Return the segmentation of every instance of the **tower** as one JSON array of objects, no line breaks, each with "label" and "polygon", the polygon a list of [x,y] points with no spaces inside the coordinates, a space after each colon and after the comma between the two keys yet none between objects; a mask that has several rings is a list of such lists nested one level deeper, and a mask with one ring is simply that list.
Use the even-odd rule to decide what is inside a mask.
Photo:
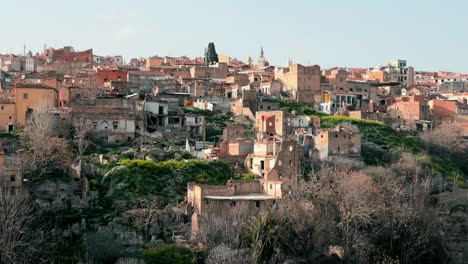
[{"label": "tower", "polygon": [[252,66],[252,63],[253,61],[251,56],[248,56],[247,60],[247,64],[248,66]]},{"label": "tower", "polygon": [[260,55],[257,62],[257,67],[264,67],[269,65],[267,61],[264,56],[264,53],[263,46],[261,46]]}]

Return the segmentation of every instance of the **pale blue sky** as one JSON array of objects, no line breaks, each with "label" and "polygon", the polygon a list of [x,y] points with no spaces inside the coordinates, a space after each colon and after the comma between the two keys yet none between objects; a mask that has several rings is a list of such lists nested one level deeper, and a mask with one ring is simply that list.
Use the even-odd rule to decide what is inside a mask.
[{"label": "pale blue sky", "polygon": [[69,44],[79,50],[93,48],[95,54],[104,55],[121,54],[126,58],[155,55],[173,55],[202,56],[204,48],[211,41],[215,43],[218,52],[245,60],[249,54],[256,59],[262,44],[267,58],[274,65],[284,65],[289,57],[302,64],[318,64],[323,67],[339,66],[358,67],[367,67],[386,63],[389,59],[404,58],[418,70],[442,70],[468,72],[468,1],[464,0],[326,0],[268,0],[202,0],[198,1],[156,0],[82,0],[78,1],[58,0],[1,0],[0,7],[0,53],[22,52],[24,44],[34,52],[43,50],[44,44],[58,48]]}]

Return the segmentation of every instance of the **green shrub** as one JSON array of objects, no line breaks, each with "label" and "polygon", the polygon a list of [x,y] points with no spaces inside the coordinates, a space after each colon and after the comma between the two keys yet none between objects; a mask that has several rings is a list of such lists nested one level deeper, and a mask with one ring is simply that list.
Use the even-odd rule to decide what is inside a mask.
[{"label": "green shrub", "polygon": [[280,99],[267,99],[264,101],[267,101],[279,104],[280,108],[281,109],[287,112],[291,112],[295,110],[296,114],[312,115],[322,117],[322,116],[326,116],[327,114],[320,112],[316,110],[312,107],[301,103],[290,100]]},{"label": "green shrub", "polygon": [[354,118],[343,116],[321,116],[321,128],[332,128],[342,123],[346,122],[357,126],[361,132],[363,145],[362,154],[363,158],[366,163],[375,165],[380,164],[390,163],[392,154],[401,150],[413,153],[419,153],[421,150],[421,145],[416,135],[411,133],[396,131],[389,126],[381,122]]},{"label": "green shrub", "polygon": [[245,173],[247,174],[242,174],[241,176],[241,180],[246,181],[259,179],[260,177],[258,175],[250,173]]},{"label": "green shrub", "polygon": [[213,114],[214,113],[208,110],[204,110],[192,107],[183,107],[183,111],[186,113],[191,113],[199,115],[208,116],[212,116]]},{"label": "green shrub", "polygon": [[132,152],[126,152],[128,153],[123,153],[121,156],[122,159],[134,159],[135,154]]},{"label": "green shrub", "polygon": [[89,187],[91,191],[97,191],[98,183],[96,179],[92,179],[90,180],[89,181]]},{"label": "green shrub", "polygon": [[184,160],[192,159],[194,158],[190,153],[186,151],[182,151],[182,152],[176,154],[175,156],[175,160],[179,161]]},{"label": "green shrub", "polygon": [[110,189],[111,185],[116,187],[113,195],[120,198],[132,198],[140,196],[156,195],[165,203],[182,199],[186,193],[187,183],[194,182],[206,184],[223,185],[230,179],[234,177],[232,169],[226,164],[220,161],[204,161],[191,159],[193,160],[187,160],[177,161],[173,160],[160,162],[155,162],[151,160],[123,160],[119,163],[126,168],[112,171],[103,179],[103,185]]},{"label": "green shrub", "polygon": [[169,246],[165,246],[157,248],[152,248],[145,250],[144,255],[144,259],[147,264],[191,264],[193,260],[193,254],[189,248],[182,247],[171,245]]}]

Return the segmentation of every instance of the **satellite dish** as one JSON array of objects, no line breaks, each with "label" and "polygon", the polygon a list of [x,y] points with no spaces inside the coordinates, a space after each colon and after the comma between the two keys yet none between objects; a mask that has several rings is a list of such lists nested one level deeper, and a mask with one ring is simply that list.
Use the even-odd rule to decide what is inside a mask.
[{"label": "satellite dish", "polygon": [[21,78],[23,81],[25,79],[25,75],[22,75]]}]

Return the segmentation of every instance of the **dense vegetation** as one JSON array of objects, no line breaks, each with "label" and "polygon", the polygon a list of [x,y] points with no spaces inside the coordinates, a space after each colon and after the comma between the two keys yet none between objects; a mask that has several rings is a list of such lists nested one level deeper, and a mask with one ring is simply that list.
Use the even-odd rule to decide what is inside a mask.
[{"label": "dense vegetation", "polygon": [[206,116],[206,141],[217,141],[222,134],[224,129],[228,124],[233,123],[232,118],[233,117],[232,113],[220,114],[222,113],[214,113],[208,110],[204,110],[196,108],[190,107],[184,107],[183,110],[187,113],[191,113]]},{"label": "dense vegetation", "polygon": [[172,245],[158,248],[152,248],[145,250],[144,255],[144,259],[146,263],[174,264],[189,264],[193,263],[193,255],[190,249],[183,247],[175,246]]},{"label": "dense vegetation", "polygon": [[[386,124],[379,122],[353,118],[342,116],[325,116],[321,117],[321,128],[332,128],[339,124],[349,123],[357,126],[362,134],[362,151],[361,155],[365,163],[369,165],[385,165],[392,161],[399,152],[406,151],[417,155],[419,160],[423,166],[429,169],[428,173],[437,176],[441,176],[449,181],[457,180],[460,187],[465,187],[464,178],[468,173],[466,162],[460,162],[466,154],[461,152],[451,153],[448,151],[439,151],[425,144],[416,133],[412,133],[403,131],[396,131]],[[441,136],[450,137],[450,135],[446,134]]]},{"label": "dense vegetation", "polygon": [[273,103],[278,103],[280,107],[280,109],[290,113],[294,111],[298,114],[311,115],[322,117],[328,115],[314,109],[313,107],[300,103],[291,100],[279,99],[268,99],[264,101],[266,101],[275,102]]},{"label": "dense vegetation", "polygon": [[385,124],[380,122],[353,118],[342,116],[323,116],[321,119],[321,128],[332,128],[340,124],[347,123],[357,126],[362,134],[363,145],[362,146],[362,158],[366,164],[375,165],[385,164],[391,161],[392,155],[402,150],[408,151],[414,153],[420,152],[421,148],[417,135],[409,133],[395,130]]},{"label": "dense vegetation", "polygon": [[164,205],[169,202],[181,201],[186,194],[187,182],[193,182],[218,185],[224,184],[230,179],[234,177],[233,171],[228,165],[220,161],[209,161],[191,160],[155,162],[151,160],[122,160],[119,167],[116,167],[107,173],[103,182],[107,188],[115,188],[113,196],[129,199],[140,196],[156,195]]}]

